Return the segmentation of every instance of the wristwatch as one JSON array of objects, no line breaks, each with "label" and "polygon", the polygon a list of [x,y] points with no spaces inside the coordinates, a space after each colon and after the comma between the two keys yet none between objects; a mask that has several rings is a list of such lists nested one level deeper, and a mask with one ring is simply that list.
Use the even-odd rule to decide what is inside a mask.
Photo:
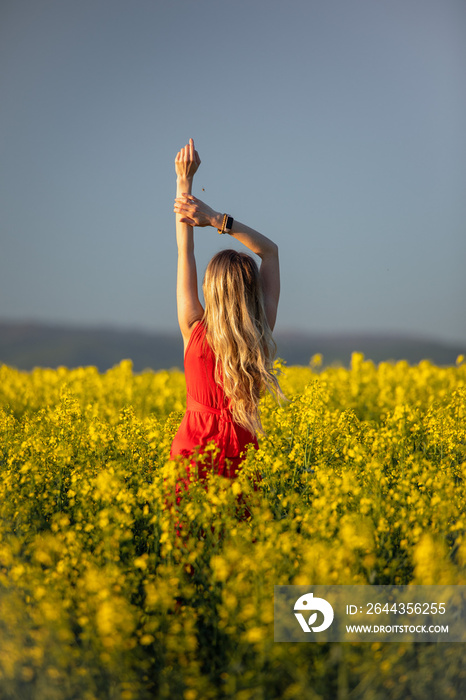
[{"label": "wristwatch", "polygon": [[230,215],[224,214],[222,223],[222,227],[218,229],[218,234],[230,233],[233,223],[234,219]]}]

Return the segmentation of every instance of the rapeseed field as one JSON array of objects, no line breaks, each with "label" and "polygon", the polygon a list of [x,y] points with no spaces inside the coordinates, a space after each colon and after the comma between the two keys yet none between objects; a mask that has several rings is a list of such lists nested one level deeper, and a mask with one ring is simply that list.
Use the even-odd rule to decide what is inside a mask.
[{"label": "rapeseed field", "polygon": [[281,384],[289,401],[277,405],[270,396],[261,401],[265,437],[260,438],[260,450],[249,452],[238,480],[231,483],[209,474],[207,487],[195,482],[176,504],[175,482],[184,465],[168,461],[170,445],[184,412],[185,387],[183,374],[177,370],[134,374],[128,360],[101,375],[95,368],[22,371],[0,366],[0,698],[4,700],[204,700],[224,698],[239,700],[415,700],[465,698],[464,644],[395,643],[291,644],[273,642],[273,586],[296,584],[465,584],[466,365],[460,356],[455,367],[442,368],[425,361],[414,367],[404,362],[374,364],[355,352],[350,368],[321,368],[319,356],[307,367],[282,367]]}]

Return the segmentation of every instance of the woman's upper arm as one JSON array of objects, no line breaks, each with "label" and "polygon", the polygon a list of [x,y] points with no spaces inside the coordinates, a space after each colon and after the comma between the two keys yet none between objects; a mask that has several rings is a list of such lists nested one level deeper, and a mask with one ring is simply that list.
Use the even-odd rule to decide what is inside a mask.
[{"label": "woman's upper arm", "polygon": [[178,261],[177,288],[177,301],[178,321],[183,338],[186,345],[192,332],[195,323],[202,318],[204,311],[198,297],[197,278],[194,256],[191,254],[186,255],[180,254]]},{"label": "woman's upper arm", "polygon": [[276,320],[280,291],[280,277],[278,248],[276,245],[273,252],[263,256],[260,267],[260,276],[262,285],[264,300],[265,311],[269,327],[273,330]]}]

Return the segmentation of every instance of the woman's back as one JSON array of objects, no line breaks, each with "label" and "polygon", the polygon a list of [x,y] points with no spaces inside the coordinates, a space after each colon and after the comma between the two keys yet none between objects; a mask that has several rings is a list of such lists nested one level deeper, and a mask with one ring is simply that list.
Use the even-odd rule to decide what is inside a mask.
[{"label": "woman's back", "polygon": [[[170,457],[181,455],[190,458],[199,447],[199,454],[203,453],[208,443],[213,441],[219,447],[219,452],[213,464],[216,473],[231,478],[235,477],[241,461],[241,455],[248,444],[252,444],[257,448],[258,444],[256,436],[233,421],[228,401],[220,383],[215,381],[215,356],[207,341],[204,323],[200,321],[194,327],[186,349],[184,362],[187,393],[187,410],[173,442]],[[201,476],[205,469],[200,469]],[[206,463],[207,469],[211,465]]]},{"label": "woman's back", "polygon": [[220,384],[217,384],[215,380],[215,356],[207,342],[206,337],[206,331],[204,323],[201,321],[196,324],[194,328],[186,350],[184,363],[187,391],[190,396],[202,404],[216,408],[223,408],[228,406],[224,393]]}]

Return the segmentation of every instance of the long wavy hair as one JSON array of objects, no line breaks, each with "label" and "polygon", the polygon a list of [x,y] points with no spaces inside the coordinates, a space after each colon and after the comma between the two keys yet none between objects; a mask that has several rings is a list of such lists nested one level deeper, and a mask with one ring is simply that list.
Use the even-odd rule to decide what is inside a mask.
[{"label": "long wavy hair", "polygon": [[222,386],[226,396],[229,400],[233,420],[252,433],[264,433],[259,414],[259,399],[267,389],[277,398],[284,397],[272,368],[276,347],[265,313],[263,294],[257,264],[250,255],[232,250],[222,250],[211,259],[206,269],[203,284],[205,307],[203,320],[206,327],[206,338],[216,357],[215,378]]}]

